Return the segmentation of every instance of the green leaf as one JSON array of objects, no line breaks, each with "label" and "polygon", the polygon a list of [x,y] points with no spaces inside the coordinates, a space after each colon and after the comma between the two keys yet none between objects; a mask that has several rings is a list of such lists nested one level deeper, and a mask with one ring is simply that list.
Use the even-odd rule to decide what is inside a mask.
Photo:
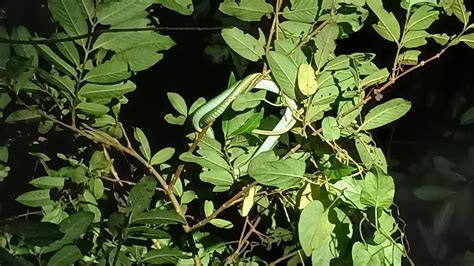
[{"label": "green leaf", "polygon": [[[121,52],[133,48],[144,46],[152,48],[156,51],[168,49],[175,45],[172,39],[168,36],[161,35],[155,32],[146,32],[129,31],[127,32],[109,32],[101,34],[94,43],[93,49],[96,50],[101,48],[117,52]],[[145,18],[137,18],[135,19],[127,20],[117,25],[112,27],[112,29],[142,28],[146,27],[151,22]]]},{"label": "green leaf", "polygon": [[211,220],[210,223],[211,224],[219,228],[226,229],[232,229],[233,227],[233,226],[232,222],[224,219],[219,218],[215,218]]},{"label": "green leaf", "polygon": [[176,265],[180,259],[185,259],[190,257],[185,255],[179,250],[179,249],[167,247],[162,247],[164,248],[151,250],[145,254],[144,258],[140,261],[143,263],[148,264],[171,264]]},{"label": "green leaf", "polygon": [[273,76],[283,92],[292,99],[296,99],[296,94],[295,90],[296,86],[296,81],[298,70],[296,65],[292,62],[290,58],[284,55],[274,51],[270,51],[267,55],[267,59]]},{"label": "green leaf", "polygon": [[[83,11],[83,7],[80,3],[80,1],[74,0],[48,0],[48,7],[53,17],[64,29],[69,36],[77,36],[87,34],[89,31],[85,15],[82,11]],[[83,38],[76,41],[82,46],[85,47],[87,38]]]},{"label": "green leaf", "polygon": [[190,106],[188,114],[192,114],[200,107],[204,104],[205,104],[206,101],[204,97],[201,97],[199,98]]},{"label": "green leaf", "polygon": [[31,207],[40,207],[44,205],[47,205],[51,203],[50,194],[50,190],[48,189],[43,189],[39,190],[36,190],[27,192],[22,194],[16,198],[16,202],[17,201],[24,205]]},{"label": "green leaf", "polygon": [[130,208],[132,218],[137,215],[141,213],[150,206],[151,201],[154,194],[155,194],[155,190],[157,183],[156,179],[152,176],[144,176],[130,191],[128,198],[127,203]]},{"label": "green leaf", "polygon": [[97,199],[98,200],[102,198],[104,194],[104,185],[101,179],[99,178],[92,178],[89,182],[89,189],[93,195],[95,199]]},{"label": "green leaf", "polygon": [[299,66],[298,73],[298,79],[297,77],[299,91],[305,96],[309,96],[314,94],[317,90],[318,86],[314,70],[310,65],[306,64],[302,64]]},{"label": "green leaf", "polygon": [[58,188],[62,189],[64,185],[65,179],[61,177],[43,176],[44,177],[39,177],[29,181],[30,184],[38,188],[42,188],[46,189],[53,188]]},{"label": "green leaf", "polygon": [[400,36],[400,26],[394,14],[386,11],[383,7],[382,0],[366,0],[366,3],[379,19],[379,23],[372,27],[384,38],[390,41],[398,43]]},{"label": "green leaf", "polygon": [[469,19],[471,12],[468,12],[464,3],[464,0],[443,0],[445,1],[441,1],[441,5],[449,16],[453,14],[463,23],[464,27],[467,27],[469,20]]},{"label": "green leaf", "polygon": [[261,17],[265,15],[271,14],[273,11],[273,6],[265,2],[265,0],[243,0],[239,1],[231,0],[224,0],[219,6],[219,10],[223,13],[228,15],[233,16],[243,21],[251,22],[252,21],[260,21]]},{"label": "green leaf", "polygon": [[414,194],[417,198],[428,201],[434,201],[441,200],[456,194],[457,193],[456,191],[444,186],[430,185],[424,185],[414,190]]},{"label": "green leaf", "polygon": [[214,210],[214,205],[212,201],[208,200],[205,200],[204,203],[204,214],[207,218],[208,217],[213,213],[215,209]]},{"label": "green leaf", "polygon": [[360,83],[360,87],[365,88],[375,84],[379,84],[384,82],[388,79],[389,75],[387,68],[384,68],[372,73],[368,76],[363,79]]},{"label": "green leaf", "polygon": [[474,123],[474,107],[470,107],[466,112],[464,112],[461,118],[460,124],[463,125],[469,125],[473,123]]},{"label": "green leaf", "polygon": [[40,120],[41,116],[36,112],[32,111],[28,109],[24,109],[20,110],[17,110],[13,112],[5,119],[5,123],[12,124],[19,123],[23,123],[34,122]]},{"label": "green leaf", "polygon": [[415,50],[408,50],[408,51],[401,53],[398,58],[400,64],[407,65],[417,65],[419,61],[419,56],[421,53],[421,51]]},{"label": "green leaf", "polygon": [[80,260],[83,256],[80,249],[75,245],[68,245],[63,247],[59,250],[52,256],[48,262],[47,266],[55,266],[72,265],[76,262]]},{"label": "green leaf", "polygon": [[253,108],[259,105],[260,102],[265,99],[266,92],[265,90],[261,90],[254,93],[250,92],[238,95],[236,99],[232,102],[232,109],[236,111],[243,111],[250,108]]},{"label": "green leaf", "polygon": [[185,162],[193,162],[198,164],[205,168],[217,170],[223,170],[228,171],[230,168],[226,160],[225,160],[217,153],[208,153],[204,156],[201,157],[193,155],[192,153],[186,152],[184,153],[183,153],[179,156],[180,160],[184,161]]},{"label": "green leaf", "polygon": [[260,184],[270,186],[275,186],[279,188],[288,188],[298,183],[303,177],[305,170],[306,164],[302,161],[290,158],[285,160],[278,160],[278,158],[273,151],[267,151],[258,155],[250,161],[248,169],[248,174]]},{"label": "green leaf", "polygon": [[164,7],[177,12],[180,14],[185,15],[191,15],[194,11],[194,7],[192,1],[193,0],[156,0],[153,2],[163,5]]},{"label": "green leaf", "polygon": [[89,170],[92,171],[108,169],[111,165],[111,163],[107,157],[106,157],[104,152],[102,151],[95,151],[92,155],[89,161]]},{"label": "green leaf", "polygon": [[330,141],[334,141],[340,138],[340,131],[339,126],[336,119],[335,118],[331,116],[326,116],[322,121],[322,127],[323,135],[325,139]]},{"label": "green leaf", "polygon": [[127,230],[127,235],[137,235],[151,239],[169,239],[172,237],[165,231],[149,227],[147,226],[134,226],[132,227],[128,227]]},{"label": "green leaf", "polygon": [[403,47],[408,48],[413,48],[425,45],[427,43],[426,38],[429,37],[429,33],[423,30],[419,30],[421,31],[410,31],[405,34],[402,39],[401,44]]},{"label": "green leaf", "polygon": [[116,98],[120,99],[124,94],[134,91],[136,89],[136,85],[131,81],[126,81],[125,83],[113,84],[114,85],[96,84],[92,84],[88,83],[81,87],[79,91],[79,95],[88,99],[94,100],[101,99],[109,99]]},{"label": "green leaf", "polygon": [[431,34],[430,37],[437,43],[441,45],[446,45],[451,39],[451,37],[445,33],[441,34]]},{"label": "green leaf", "polygon": [[355,145],[362,162],[367,169],[371,169],[373,165],[377,166],[386,172],[387,170],[387,163],[384,155],[382,150],[370,144],[372,140],[368,135],[359,134],[355,141]]},{"label": "green leaf", "polygon": [[184,125],[185,121],[186,121],[186,117],[182,115],[176,117],[171,114],[166,114],[164,118],[166,122],[167,122],[172,125]]},{"label": "green leaf", "polygon": [[[72,41],[69,42],[58,42],[57,41],[56,46],[61,54],[71,63],[77,68],[81,65],[79,53],[75,45]],[[69,36],[62,32],[61,32],[55,35],[54,34],[54,38],[58,38],[58,39],[62,38],[66,38]]]},{"label": "green leaf", "polygon": [[392,205],[395,192],[395,187],[394,182],[392,177],[382,172],[382,171],[378,169],[374,172],[368,172],[365,176],[361,193],[361,203],[371,207],[388,209]]},{"label": "green leaf", "polygon": [[[11,55],[11,44],[7,43],[0,43],[0,69],[2,70],[6,68],[6,64],[9,59],[10,59]],[[8,34],[7,29],[3,26],[5,25],[0,25],[0,38],[6,39],[10,39],[10,35]],[[36,51],[33,46],[32,48],[30,45],[30,47],[36,54]],[[0,251],[1,253],[1,248]]]},{"label": "green leaf", "polygon": [[263,108],[260,112],[256,113],[252,113],[252,115],[242,124],[234,131],[231,132],[231,134],[227,135],[229,137],[242,134],[245,133],[249,133],[253,130],[258,128],[262,119],[264,115]]},{"label": "green leaf", "polygon": [[[27,58],[32,60],[31,65],[35,67],[38,66],[38,53],[34,46],[26,44],[13,44],[13,47],[16,54],[17,55]],[[31,39],[31,35],[27,28],[23,26],[19,26],[12,29],[11,33],[11,37],[12,39],[28,41]]]},{"label": "green leaf", "polygon": [[28,221],[15,220],[7,223],[3,228],[3,230],[11,235],[16,236],[22,240],[25,244],[32,247],[35,246],[41,247],[46,246],[60,239],[65,235],[61,232],[59,226],[48,222]]},{"label": "green leaf", "polygon": [[[34,46],[39,50],[39,52],[45,60],[56,67],[57,69],[65,74],[69,75],[71,77],[75,77],[77,74],[75,68],[73,67],[58,55],[50,48],[47,45],[43,44],[39,44]],[[44,40],[44,38],[32,38],[35,40]],[[56,0],[54,1],[58,1],[60,0]]]},{"label": "green leaf", "polygon": [[188,113],[188,109],[185,101],[182,96],[181,97],[178,93],[170,92],[166,94],[168,98],[173,107],[177,112],[186,117]]},{"label": "green leaf", "polygon": [[314,60],[316,65],[318,69],[322,69],[329,59],[334,52],[336,47],[335,39],[336,40],[339,34],[339,27],[334,23],[330,23],[323,28],[316,36],[314,40],[317,50],[314,54]]},{"label": "green leaf", "polygon": [[352,248],[352,258],[354,265],[362,265],[373,266],[384,265],[384,253],[380,251],[380,247],[376,246],[365,244],[361,242],[356,242]]},{"label": "green leaf", "polygon": [[60,77],[58,72],[52,74],[40,68],[36,68],[36,73],[48,83],[57,89],[71,102],[73,102],[73,97],[75,89],[76,82],[70,77],[66,75],[61,76]]},{"label": "green leaf", "polygon": [[6,163],[6,161],[7,163],[9,158],[9,154],[8,147],[7,146],[0,146],[0,162]]},{"label": "green leaf", "polygon": [[318,0],[291,0],[291,8],[285,7],[282,13],[283,17],[289,20],[302,22],[313,23],[315,20],[318,13],[320,4]]},{"label": "green leaf", "polygon": [[109,112],[109,107],[106,106],[101,104],[90,102],[80,102],[76,107],[78,110],[82,112],[90,115],[99,116],[104,115]]},{"label": "green leaf", "polygon": [[365,205],[362,204],[360,200],[361,193],[363,182],[363,180],[358,180],[350,176],[345,176],[335,183],[330,188],[334,187],[335,188],[332,192],[338,196],[338,198],[341,194],[344,195],[339,198],[346,203],[351,205],[355,208],[361,210],[365,209]]},{"label": "green leaf", "polygon": [[141,144],[139,148],[142,154],[148,162],[151,158],[151,151],[147,137],[141,129],[137,127],[134,131],[134,136],[135,140],[139,142]]},{"label": "green leaf", "polygon": [[175,210],[165,210],[156,209],[152,210],[149,210],[151,211],[141,213],[132,218],[131,222],[135,224],[152,224],[159,225],[170,224],[174,224],[178,223],[185,224],[185,222],[182,217],[177,214]]},{"label": "green leaf", "polygon": [[86,211],[91,212],[95,215],[94,216],[93,222],[97,223],[100,222],[101,218],[101,210],[97,207],[99,206],[96,199],[92,193],[90,192],[91,191],[87,189],[83,191],[83,193],[78,195],[79,205],[80,209]]},{"label": "green leaf", "polygon": [[118,2],[112,1],[114,2],[109,2],[99,3],[96,9],[97,23],[105,25],[115,25],[133,18],[145,17],[149,14],[145,11],[154,1],[128,1]]},{"label": "green leaf", "polygon": [[304,252],[307,256],[311,256],[313,250],[325,249],[329,248],[328,244],[333,240],[331,235],[335,227],[335,225],[329,222],[328,210],[324,210],[323,204],[319,201],[316,200],[309,203],[303,210],[300,216],[298,224],[299,240],[300,243]]},{"label": "green leaf", "polygon": [[121,81],[129,78],[131,74],[128,70],[128,65],[125,61],[118,59],[113,59],[115,60],[110,60],[93,68],[87,73],[83,79],[83,81],[86,81],[94,83],[102,83],[100,84],[109,83],[113,83]]},{"label": "green leaf", "polygon": [[459,41],[463,42],[471,48],[473,48],[474,50],[474,33],[469,33],[471,34],[466,34],[460,37]]},{"label": "green leaf", "polygon": [[229,29],[223,29],[221,33],[224,40],[229,47],[241,56],[251,61],[255,62],[262,58],[265,53],[263,46],[258,42],[258,40],[249,34],[244,33],[243,31],[234,27]]},{"label": "green leaf", "polygon": [[340,55],[335,58],[329,61],[324,67],[323,71],[334,71],[338,70],[347,69],[349,68],[350,58],[349,56],[345,55]]},{"label": "green leaf", "polygon": [[162,149],[153,155],[150,162],[151,164],[152,165],[158,165],[163,163],[167,161],[172,157],[175,152],[175,149],[171,147],[169,147]]},{"label": "green leaf", "polygon": [[65,219],[60,223],[60,231],[64,233],[64,236],[60,239],[48,246],[43,249],[43,253],[45,253],[57,250],[66,245],[71,243],[80,236],[87,232],[87,230],[91,224],[94,218],[94,214],[90,212],[79,211],[79,212],[74,213]]},{"label": "green leaf", "polygon": [[127,62],[131,70],[137,72],[145,70],[153,66],[163,58],[163,55],[158,53],[155,48],[147,46],[141,46],[137,47],[131,48],[116,54],[114,57],[118,57]]},{"label": "green leaf", "polygon": [[93,20],[95,17],[95,11],[96,13],[95,6],[95,0],[80,0],[81,8],[82,12],[86,15],[89,20],[89,22],[93,22]]},{"label": "green leaf", "polygon": [[411,103],[408,101],[400,98],[396,98],[388,101],[373,108],[365,115],[363,124],[359,128],[359,130],[368,130],[383,126],[392,122],[402,117],[409,111],[411,107]]},{"label": "green leaf", "polygon": [[405,29],[408,31],[417,30],[425,30],[429,28],[434,21],[438,20],[439,16],[439,11],[433,9],[435,8],[432,7],[427,5],[423,5],[418,8],[409,18]]},{"label": "green leaf", "polygon": [[228,171],[222,170],[217,170],[213,169],[208,171],[203,171],[199,176],[200,180],[204,182],[210,183],[216,186],[230,187],[234,182],[234,178],[233,177]]}]

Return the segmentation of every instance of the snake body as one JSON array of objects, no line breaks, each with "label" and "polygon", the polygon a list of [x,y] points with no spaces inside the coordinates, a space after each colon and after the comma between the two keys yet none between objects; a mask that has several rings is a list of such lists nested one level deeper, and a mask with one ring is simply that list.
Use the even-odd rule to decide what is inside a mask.
[{"label": "snake body", "polygon": [[284,115],[274,128],[270,131],[259,130],[257,129],[252,132],[254,133],[268,136],[253,156],[272,149],[277,142],[280,135],[290,130],[296,122],[293,116],[293,110],[297,110],[297,105],[295,101],[283,95],[279,88],[273,81],[264,79],[255,84],[256,81],[261,78],[262,73],[255,73],[246,77],[221,93],[197,109],[193,115],[192,122],[195,129],[200,132],[203,126],[210,124],[218,118],[238,96],[251,90],[254,88],[263,89],[276,94],[280,94],[284,99],[287,105]]}]

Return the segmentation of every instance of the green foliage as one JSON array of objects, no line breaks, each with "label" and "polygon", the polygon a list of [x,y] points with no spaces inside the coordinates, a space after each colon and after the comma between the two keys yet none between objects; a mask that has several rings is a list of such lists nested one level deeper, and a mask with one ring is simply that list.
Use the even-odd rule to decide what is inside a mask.
[{"label": "green foliage", "polygon": [[[133,128],[133,139],[128,136],[129,129],[120,122],[121,107],[128,102],[126,95],[138,89],[130,78],[160,61],[164,51],[176,44],[172,39],[153,30],[151,9],[156,4],[184,15],[191,15],[194,10],[191,0],[107,1],[82,0],[66,1],[49,0],[48,5],[52,18],[58,24],[57,33],[49,38],[36,37],[23,26],[8,29],[0,27],[1,38],[28,41],[0,43],[0,116],[2,125],[21,131],[27,126],[33,126],[39,131],[30,133],[48,143],[54,143],[56,134],[87,141],[74,141],[73,151],[63,154],[56,150],[38,150],[32,145],[30,153],[43,167],[33,179],[27,181],[33,188],[17,196],[16,201],[38,211],[40,219],[10,219],[2,224],[0,239],[0,259],[20,265],[34,263],[43,265],[92,264],[106,265],[189,264],[257,264],[270,262],[266,254],[255,252],[254,245],[283,251],[281,260],[288,259],[291,265],[302,262],[314,265],[401,265],[403,258],[412,264],[405,243],[405,234],[393,209],[396,186],[385,156],[369,131],[382,127],[402,118],[411,108],[411,102],[400,98],[384,100],[367,110],[366,104],[373,99],[381,101],[383,92],[400,78],[441,56],[446,49],[461,43],[473,47],[473,27],[463,1],[401,1],[407,17],[404,21],[385,9],[381,0],[319,1],[293,0],[283,6],[281,0],[271,4],[263,0],[224,0],[219,7],[220,12],[240,20],[239,24],[223,29],[220,34],[239,73],[245,71],[247,60],[263,65],[262,73],[277,84],[282,93],[273,98],[260,91],[239,95],[224,114],[220,125],[202,132],[186,135],[191,147],[186,152],[173,147],[156,148],[151,146],[145,129]],[[393,66],[377,66],[374,61],[375,54],[364,52],[337,54],[338,41],[362,29],[370,11],[378,21],[372,26],[376,33],[396,46]],[[418,187],[413,194],[422,200],[443,202],[432,230],[439,234],[449,226],[458,190],[440,185]],[[167,96],[173,111],[164,117],[168,124],[182,126],[206,100],[200,98],[190,105],[179,93],[169,92]],[[444,15],[453,15],[463,24],[459,34],[431,33],[430,26]],[[258,133],[274,127],[280,116],[279,107],[289,108],[297,123],[285,132],[269,136]],[[9,175],[9,143],[0,145],[0,181]],[[467,180],[455,174],[449,161],[437,158],[435,163],[441,173],[453,177],[453,183]],[[443,47],[438,54],[428,58],[417,48],[425,45],[430,37]],[[474,111],[470,108],[459,118],[462,125],[472,124]],[[271,150],[259,150],[266,137],[278,142]],[[243,229],[241,239],[229,239],[228,229]],[[234,216],[221,213],[239,208],[242,222]],[[271,29],[259,23],[265,19],[272,19]],[[229,87],[237,82],[232,74]],[[219,128],[223,134],[212,134]],[[249,237],[255,233],[258,240]]]}]

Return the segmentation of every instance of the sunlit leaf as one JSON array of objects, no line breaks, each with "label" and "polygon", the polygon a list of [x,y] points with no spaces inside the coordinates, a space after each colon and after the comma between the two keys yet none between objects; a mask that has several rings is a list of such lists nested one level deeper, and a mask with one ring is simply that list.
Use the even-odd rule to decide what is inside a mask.
[{"label": "sunlit leaf", "polygon": [[411,103],[408,101],[400,98],[396,98],[379,105],[371,109],[364,117],[364,121],[359,128],[359,130],[368,130],[383,126],[392,122],[402,117],[409,111],[411,107]]},{"label": "sunlit leaf", "polygon": [[166,94],[168,95],[167,96],[174,109],[179,113],[184,116],[187,116],[188,112],[188,109],[185,101],[182,96],[181,96],[177,93],[170,92]]},{"label": "sunlit leaf", "polygon": [[194,10],[194,6],[193,5],[192,0],[154,0],[154,2],[160,4],[169,9],[177,12],[183,15],[189,15],[193,14]]},{"label": "sunlit leaf", "polygon": [[245,33],[241,30],[235,27],[228,29],[223,29],[221,34],[225,42],[237,53],[241,56],[251,61],[258,61],[265,54],[263,46],[261,46],[257,39],[250,35]]},{"label": "sunlit leaf", "polygon": [[273,12],[273,6],[265,2],[265,0],[243,0],[239,1],[231,0],[224,0],[219,6],[219,10],[223,13],[237,18],[243,21],[260,21],[261,17],[265,15],[269,14]]},{"label": "sunlit leaf", "polygon": [[[86,20],[85,14],[82,12],[83,8],[79,1],[75,0],[48,0],[48,7],[54,19],[59,22],[69,36],[77,36],[87,34],[89,30]],[[83,38],[76,41],[82,46],[85,47],[87,39]]]},{"label": "sunlit leaf", "polygon": [[316,91],[318,87],[318,85],[315,74],[314,70],[310,65],[306,64],[302,64],[299,66],[298,73],[298,77],[297,79],[298,83],[298,87],[300,91],[303,95],[308,96],[313,95]]},{"label": "sunlit leaf", "polygon": [[152,4],[152,1],[128,1],[118,2],[112,1],[114,2],[109,2],[99,3],[96,9],[97,23],[108,25],[115,25],[133,18],[142,17],[146,17],[147,15],[146,8]]},{"label": "sunlit leaf", "polygon": [[149,142],[146,136],[143,131],[139,128],[137,126],[134,131],[134,138],[140,143],[140,147],[139,147],[142,154],[149,162],[151,158],[151,150],[149,144]]},{"label": "sunlit leaf", "polygon": [[379,23],[373,26],[376,31],[384,38],[390,41],[398,43],[400,36],[400,26],[394,14],[386,11],[383,6],[382,0],[366,0],[367,4],[379,19]]},{"label": "sunlit leaf", "polygon": [[101,104],[90,102],[80,102],[76,107],[78,110],[82,112],[87,114],[92,115],[98,116],[103,115],[109,112],[109,107],[106,106]]},{"label": "sunlit leaf", "polygon": [[388,175],[377,169],[375,172],[369,172],[365,175],[362,189],[361,194],[361,203],[371,207],[381,208],[388,209],[392,205],[395,192],[395,187],[394,182],[392,177]]},{"label": "sunlit leaf", "polygon": [[438,20],[439,11],[433,9],[435,8],[432,7],[427,5],[423,5],[414,12],[411,15],[407,23],[406,28],[407,31],[418,30],[425,30],[429,28],[434,21]]},{"label": "sunlit leaf", "polygon": [[50,193],[50,189],[43,189],[39,190],[36,190],[27,192],[22,194],[16,198],[16,200],[24,205],[31,207],[40,207],[51,203]]},{"label": "sunlit leaf", "polygon": [[80,260],[83,256],[81,251],[77,246],[73,245],[68,245],[63,247],[54,254],[49,260],[47,266],[55,266],[72,265],[76,262]]},{"label": "sunlit leaf", "polygon": [[305,254],[309,257],[315,249],[329,249],[328,243],[332,241],[332,237],[331,235],[335,227],[336,226],[329,221],[328,212],[330,210],[325,210],[323,205],[320,201],[316,200],[307,205],[303,210],[300,216],[298,224],[299,241]]},{"label": "sunlit leaf", "polygon": [[118,59],[113,59],[115,60],[110,60],[93,68],[87,73],[83,79],[83,81],[86,81],[94,83],[113,83],[121,81],[129,78],[131,74],[128,70],[128,66],[126,62]]},{"label": "sunlit leaf", "polygon": [[28,109],[22,109],[13,112],[5,119],[5,123],[13,124],[16,123],[26,123],[31,122],[38,121],[41,117],[38,113]]},{"label": "sunlit leaf", "polygon": [[165,210],[155,209],[147,212],[144,212],[134,216],[131,221],[132,223],[137,224],[157,224],[155,225],[172,224],[180,223],[184,224],[185,222],[182,217],[177,214],[176,211],[172,210]]},{"label": "sunlit leaf", "polygon": [[267,60],[273,75],[276,81],[284,93],[291,98],[296,99],[296,94],[295,90],[296,86],[296,80],[298,71],[297,67],[291,60],[291,59],[284,55],[274,51],[270,51],[267,55]]},{"label": "sunlit leaf", "polygon": [[281,188],[288,188],[298,183],[302,179],[305,169],[305,163],[302,161],[290,158],[285,160],[278,160],[278,157],[271,151],[264,152],[253,158],[249,165],[248,170],[249,175],[253,178],[260,184],[270,186],[275,186]]},{"label": "sunlit leaf", "polygon": [[318,0],[291,0],[291,8],[285,7],[282,13],[283,17],[289,20],[296,21],[304,22],[313,23],[318,13],[320,4]]},{"label": "sunlit leaf", "polygon": [[189,258],[189,256],[183,254],[179,249],[167,247],[164,247],[160,249],[149,250],[141,261],[143,263],[156,265],[157,264],[171,264],[175,265],[180,259]]},{"label": "sunlit leaf", "polygon": [[150,163],[153,165],[156,165],[161,164],[167,161],[172,157],[175,152],[175,149],[171,147],[167,147],[155,153],[151,159]]}]

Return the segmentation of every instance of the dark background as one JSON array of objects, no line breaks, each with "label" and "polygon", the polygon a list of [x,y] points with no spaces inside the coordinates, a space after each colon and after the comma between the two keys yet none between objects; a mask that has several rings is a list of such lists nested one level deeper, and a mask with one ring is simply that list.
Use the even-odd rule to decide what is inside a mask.
[{"label": "dark background", "polygon": [[[431,256],[420,232],[419,223],[430,224],[433,211],[436,205],[426,203],[414,197],[412,191],[420,185],[435,182],[419,166],[431,155],[442,155],[459,164],[474,164],[467,155],[474,143],[472,126],[459,126],[459,115],[474,104],[474,79],[473,74],[474,50],[462,44],[449,50],[443,57],[403,78],[384,93],[384,100],[396,97],[403,97],[413,102],[413,109],[399,121],[375,132],[377,143],[384,149],[397,185],[396,203],[400,209],[400,216],[406,223],[406,231],[411,248],[410,254],[418,265],[443,265],[447,259],[473,249],[472,239],[459,228],[450,231],[437,241],[447,241],[449,247],[444,259],[440,261]],[[167,125],[162,118],[171,108],[165,92],[172,91],[182,94],[190,105],[200,95],[208,99],[226,87],[228,77],[233,68],[231,60],[216,65],[203,50],[209,45],[211,37],[217,31],[163,31],[172,37],[177,45],[164,53],[164,59],[152,68],[133,77],[138,89],[127,97],[131,100],[122,110],[122,120],[127,127],[138,126],[146,131],[152,147],[156,149],[169,146],[184,147],[184,129]],[[41,36],[47,36],[53,30],[47,10],[40,0],[1,0],[0,7],[7,11],[8,17],[5,21],[8,26],[22,25]],[[361,31],[352,35],[348,39],[338,41],[337,53],[372,52],[377,54],[376,62],[379,67],[391,67],[396,47],[377,35],[369,25]],[[30,178],[34,162],[31,158],[12,150],[13,166],[10,175],[0,186],[2,197],[2,217],[20,213],[21,206],[12,199],[31,188],[17,181]],[[162,26],[177,27],[222,27],[222,15],[217,11],[218,1],[202,0],[195,2],[195,14],[186,17],[164,9],[155,9]],[[462,27],[455,17],[443,18],[442,22],[436,22],[429,32],[457,32]],[[423,51],[422,57],[427,58],[437,52],[440,48],[431,42]],[[393,6],[386,6],[388,10],[402,11],[398,6],[398,1],[391,1]],[[258,70],[262,65],[252,63],[248,69]],[[472,201],[465,203],[466,212],[472,210]],[[466,0],[468,10],[474,11],[474,4]],[[375,22],[375,17],[369,17],[368,22]],[[398,18],[404,18],[403,13],[396,14]],[[258,24],[249,24],[254,29]]]}]

